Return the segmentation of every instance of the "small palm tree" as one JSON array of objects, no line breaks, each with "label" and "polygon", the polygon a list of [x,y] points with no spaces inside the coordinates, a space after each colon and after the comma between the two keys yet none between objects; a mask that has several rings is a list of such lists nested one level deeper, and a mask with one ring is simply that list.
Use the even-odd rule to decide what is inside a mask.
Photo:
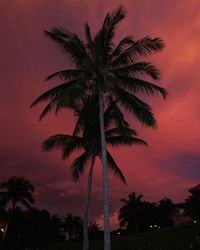
[{"label": "small palm tree", "polygon": [[83,223],[80,217],[79,216],[75,216],[71,214],[67,214],[66,218],[65,216],[62,223],[63,229],[63,231],[67,233],[68,235],[68,239],[70,240],[75,238],[78,239],[80,238],[82,233],[82,229]]},{"label": "small palm tree", "polygon": [[132,231],[134,230],[137,233],[139,233],[138,221],[140,218],[142,206],[143,202],[142,201],[143,195],[138,195],[138,196],[133,192],[128,195],[128,200],[125,199],[121,199],[121,203],[122,202],[125,204],[120,208],[119,212],[119,216],[118,217],[120,222],[120,226],[124,226],[127,225],[127,228]]},{"label": "small palm tree", "polygon": [[[83,173],[88,161],[90,161],[90,165],[88,177],[88,181],[83,216],[83,227],[84,239],[83,250],[89,250],[88,225],[88,216],[89,206],[92,184],[92,175],[96,157],[102,158],[101,142],[98,110],[98,103],[93,96],[84,101],[84,105],[81,109],[79,105],[73,106],[76,111],[78,118],[74,132],[72,136],[60,134],[49,137],[42,143],[44,151],[49,151],[55,149],[61,149],[62,151],[63,159],[70,156],[74,150],[84,149],[83,153],[75,159],[71,166],[71,171],[73,179],[77,181],[81,173]],[[105,132],[107,144],[112,146],[129,145],[137,144],[146,145],[144,141],[133,136],[136,136],[136,132],[128,127],[128,123],[124,120],[123,115],[112,101],[104,114],[105,126],[106,132]],[[124,183],[126,183],[123,174],[107,149],[108,168]],[[116,124],[118,126],[109,128],[111,122]]]},{"label": "small palm tree", "polygon": [[90,239],[92,240],[96,240],[100,238],[102,232],[102,228],[94,221],[95,222],[91,222],[89,225],[89,230],[88,228]]},{"label": "small palm tree", "polygon": [[2,202],[3,203],[8,205],[11,204],[11,208],[13,212],[16,208],[17,204],[22,203],[20,204],[27,208],[30,208],[34,201],[32,196],[34,191],[34,186],[27,180],[26,180],[22,177],[10,177],[7,182],[4,182],[0,183],[0,195]]},{"label": "small palm tree", "polygon": [[167,91],[160,87],[149,81],[144,77],[148,77],[154,80],[158,80],[160,76],[159,72],[155,66],[148,62],[141,61],[142,57],[161,51],[164,47],[163,41],[159,38],[146,37],[139,40],[135,40],[130,36],[126,36],[116,45],[114,42],[114,38],[116,27],[126,17],[126,12],[123,7],[119,7],[115,11],[107,13],[101,28],[93,38],[91,34],[89,25],[85,24],[86,41],[82,41],[75,33],[68,31],[63,28],[54,28],[50,31],[45,31],[45,35],[47,36],[61,48],[74,65],[73,69],[62,70],[49,76],[48,80],[59,78],[65,81],[63,83],[51,89],[44,93],[33,102],[32,106],[45,101],[49,102],[47,113],[58,106],[54,105],[57,99],[64,101],[71,98],[78,100],[83,96],[87,96],[89,92],[98,95],[99,109],[102,156],[103,175],[104,183],[103,187],[104,191],[104,250],[110,250],[109,204],[108,193],[108,175],[104,120],[104,110],[107,104],[107,96],[112,97],[116,104],[120,104],[124,109],[132,113],[142,124],[152,127],[156,127],[156,121],[151,110],[150,106],[138,98],[136,94],[140,93],[152,96],[156,96],[160,93],[165,99],[167,96]]},{"label": "small palm tree", "polygon": [[13,215],[16,209],[18,204],[20,204],[27,208],[30,208],[34,201],[32,196],[34,191],[34,186],[27,180],[26,180],[22,177],[17,177],[13,176],[15,177],[10,177],[7,182],[4,182],[0,183],[0,199],[2,203],[3,204],[7,205],[11,205],[11,211],[10,216],[7,222],[4,234],[0,245],[0,249],[2,249],[5,239],[6,236],[8,232],[8,229],[10,225]]}]

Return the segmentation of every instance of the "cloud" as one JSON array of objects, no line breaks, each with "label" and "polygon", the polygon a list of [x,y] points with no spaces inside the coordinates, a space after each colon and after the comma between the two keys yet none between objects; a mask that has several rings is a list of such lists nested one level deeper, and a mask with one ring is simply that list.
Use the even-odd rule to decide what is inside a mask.
[{"label": "cloud", "polygon": [[[71,133],[74,125],[74,118],[69,112],[63,111],[56,118],[52,114],[39,124],[38,119],[42,106],[30,110],[29,107],[32,101],[43,92],[54,84],[43,82],[47,75],[69,66],[69,63],[56,46],[43,35],[43,31],[57,25],[64,26],[84,37],[83,26],[86,21],[91,24],[92,34],[99,28],[107,11],[123,4],[127,10],[127,17],[117,31],[117,40],[127,34],[132,34],[136,40],[147,35],[162,37],[167,45],[164,51],[146,60],[151,60],[160,68],[162,75],[161,85],[168,89],[170,96],[167,100],[145,98],[152,106],[159,125],[157,130],[145,129],[136,122],[129,114],[127,117],[131,125],[138,130],[140,137],[146,140],[149,144],[149,148],[135,147],[110,150],[127,179],[128,186],[124,186],[116,179],[110,176],[111,215],[115,216],[120,205],[120,198],[126,197],[132,191],[143,193],[146,199],[155,200],[162,199],[165,195],[176,200],[182,200],[188,195],[187,189],[198,183],[199,170],[198,166],[200,141],[199,136],[199,93],[200,89],[199,64],[199,42],[200,38],[199,29],[200,19],[199,15],[200,5],[199,1],[178,1],[140,0],[112,1],[96,0],[92,1],[82,0],[67,1],[61,0],[56,2],[52,0],[35,1],[16,0],[11,3],[4,1],[0,1],[0,24],[3,36],[1,38],[1,88],[0,97],[1,129],[0,160],[1,164],[0,175],[0,182],[13,175],[23,176],[31,180],[35,186],[37,193],[35,197],[36,205],[61,214],[70,211],[81,215],[86,181],[86,175],[77,183],[72,182],[69,170],[70,161],[62,162],[59,152],[49,153],[41,153],[40,144],[45,138],[55,133]],[[100,218],[102,213],[102,190],[101,167],[97,162],[94,179],[91,214],[93,218]]]}]

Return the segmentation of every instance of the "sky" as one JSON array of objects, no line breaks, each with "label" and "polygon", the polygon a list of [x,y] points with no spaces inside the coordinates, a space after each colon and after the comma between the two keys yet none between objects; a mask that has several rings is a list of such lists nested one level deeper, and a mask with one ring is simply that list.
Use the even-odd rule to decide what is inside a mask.
[{"label": "sky", "polygon": [[[147,36],[160,37],[165,41],[166,47],[163,51],[150,58],[144,60],[151,61],[161,70],[161,80],[157,83],[166,88],[170,96],[166,101],[161,98],[144,98],[152,107],[158,123],[158,129],[143,128],[131,115],[125,114],[132,127],[136,128],[140,137],[148,142],[148,148],[138,146],[110,149],[115,160],[123,171],[127,181],[126,187],[114,176],[109,176],[111,222],[113,227],[118,227],[117,214],[121,204],[120,199],[127,197],[130,192],[144,195],[144,199],[150,201],[158,201],[166,196],[170,198],[175,202],[183,201],[189,194],[188,189],[200,182],[200,137],[199,133],[200,121],[200,102],[199,98],[200,88],[200,52],[199,48],[200,40],[200,0],[164,0],[106,0],[44,0],[40,1],[30,0],[0,0],[0,6],[1,54],[0,67],[1,74],[0,81],[1,90],[0,95],[0,181],[5,181],[11,176],[23,176],[35,186],[35,206],[47,209],[51,212],[62,215],[71,212],[77,215],[81,215],[83,206],[84,194],[86,184],[87,170],[79,182],[75,183],[71,180],[69,168],[74,157],[62,162],[59,152],[44,153],[41,149],[41,142],[50,135],[60,133],[71,134],[75,121],[70,111],[63,111],[57,116],[51,114],[41,122],[37,121],[43,105],[30,109],[29,107],[33,100],[54,84],[43,80],[50,74],[69,66],[65,57],[55,45],[43,35],[43,30],[49,30],[55,26],[62,26],[77,33],[83,39],[83,28],[85,21],[90,24],[93,34],[99,29],[107,12],[123,4],[127,11],[127,17],[119,27],[116,34],[117,40],[128,34],[137,39]],[[101,221],[103,211],[101,165],[97,162],[94,173],[92,199],[90,212],[92,220]]]}]

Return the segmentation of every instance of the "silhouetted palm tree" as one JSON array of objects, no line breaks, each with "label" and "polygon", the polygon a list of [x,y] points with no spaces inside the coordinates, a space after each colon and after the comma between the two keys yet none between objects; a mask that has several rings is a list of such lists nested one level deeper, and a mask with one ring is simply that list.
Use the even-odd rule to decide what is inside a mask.
[{"label": "silhouetted palm tree", "polygon": [[49,76],[47,80],[58,78],[64,79],[63,83],[49,90],[43,94],[33,102],[32,106],[45,101],[50,101],[46,113],[55,108],[58,109],[56,105],[57,98],[64,101],[70,98],[77,100],[82,96],[86,96],[90,93],[98,94],[99,100],[99,110],[101,135],[102,157],[104,188],[104,250],[110,250],[109,204],[108,193],[107,158],[104,125],[104,108],[107,104],[107,98],[108,94],[114,100],[136,116],[145,126],[156,127],[156,122],[152,113],[150,106],[136,97],[135,93],[142,93],[154,96],[160,94],[165,98],[167,94],[166,90],[146,80],[143,76],[147,76],[155,80],[159,79],[159,71],[151,63],[140,61],[141,57],[146,56],[154,52],[158,52],[162,50],[164,46],[163,41],[159,38],[146,37],[136,41],[130,36],[126,36],[116,46],[114,40],[115,30],[117,26],[125,17],[126,13],[124,7],[119,7],[114,11],[106,15],[102,26],[98,33],[93,38],[91,35],[89,24],[85,24],[86,42],[82,41],[77,34],[73,33],[62,28],[54,28],[50,31],[45,31],[45,34],[63,50],[74,65],[73,69],[59,71]]},{"label": "silhouetted palm tree", "polygon": [[20,204],[27,208],[30,208],[34,201],[32,196],[34,191],[34,186],[27,180],[26,180],[22,177],[10,177],[7,182],[4,182],[0,183],[0,195],[2,202],[3,203],[8,204],[6,205],[11,204],[11,209],[14,210],[15,210],[17,204]]},{"label": "silhouetted palm tree", "polygon": [[10,177],[7,182],[4,182],[0,183],[0,199],[2,203],[7,205],[11,204],[11,212],[9,217],[7,223],[3,237],[0,245],[0,249],[2,249],[8,230],[9,227],[13,216],[14,212],[16,209],[17,204],[20,204],[27,208],[30,208],[34,201],[32,196],[34,191],[34,186],[27,180],[26,180],[22,177],[17,177],[13,176],[15,177]]},{"label": "silhouetted palm tree", "polygon": [[157,218],[159,226],[164,227],[168,227],[173,225],[174,223],[174,222],[173,218],[177,211],[176,204],[173,203],[172,200],[166,197],[165,197],[161,200],[160,200],[157,206]]},{"label": "silhouetted palm tree", "polygon": [[120,208],[119,212],[119,216],[118,217],[120,221],[120,226],[125,226],[126,224],[128,231],[139,233],[139,221],[141,218],[142,208],[143,200],[142,202],[143,195],[138,195],[138,196],[133,192],[128,195],[128,200],[124,199],[121,199],[121,203],[122,202],[125,204]]},{"label": "silhouetted palm tree", "polygon": [[95,222],[93,222],[89,224],[89,230],[88,228],[90,240],[96,240],[101,239],[102,232],[103,232],[101,227]]},{"label": "silhouetted palm tree", "polygon": [[[92,176],[95,159],[97,156],[101,159],[102,152],[101,149],[100,129],[98,111],[98,103],[95,98],[91,97],[84,101],[84,105],[81,109],[78,105],[74,106],[78,117],[78,120],[73,135],[55,135],[50,137],[43,142],[43,149],[47,151],[55,149],[61,149],[64,159],[70,155],[74,150],[81,149],[85,151],[73,161],[71,168],[73,177],[76,182],[79,178],[80,174],[82,174],[89,160],[91,163],[88,176],[88,182],[85,203],[83,216],[84,232],[84,245],[83,249],[85,250],[89,249],[88,227],[88,214],[92,182]],[[144,141],[135,137],[136,132],[128,127],[128,123],[124,121],[123,116],[120,112],[120,110],[115,107],[114,103],[110,103],[109,107],[104,113],[106,141],[108,145],[116,146],[137,144],[146,145]],[[108,165],[111,171],[120,178],[120,179],[125,184],[125,179],[121,171],[115,162],[108,150],[107,149]],[[118,126],[116,127],[110,127],[111,122]],[[93,114],[91,119],[91,114]],[[116,112],[116,108],[118,112]]]},{"label": "silhouetted palm tree", "polygon": [[80,239],[82,235],[82,232],[83,222],[79,216],[75,216],[71,214],[67,214],[67,215],[63,220],[63,230],[68,234],[68,238],[69,240],[76,239]]}]

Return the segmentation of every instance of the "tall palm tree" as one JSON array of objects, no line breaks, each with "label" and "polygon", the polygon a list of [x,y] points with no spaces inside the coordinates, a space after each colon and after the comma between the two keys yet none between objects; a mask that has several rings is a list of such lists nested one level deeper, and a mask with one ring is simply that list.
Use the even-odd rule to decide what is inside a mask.
[{"label": "tall palm tree", "polygon": [[[50,137],[43,142],[43,149],[47,151],[55,149],[61,149],[64,159],[70,155],[75,149],[84,149],[83,153],[74,160],[71,167],[73,177],[76,182],[79,178],[80,174],[82,174],[89,160],[91,165],[90,165],[88,177],[88,181],[83,216],[83,234],[84,232],[83,250],[89,250],[88,223],[88,216],[89,206],[92,184],[92,177],[95,160],[97,156],[101,159],[102,154],[101,149],[100,127],[98,111],[99,105],[95,98],[91,96],[84,101],[84,106],[80,108],[78,104],[73,106],[77,114],[78,118],[74,132],[72,136],[59,134]],[[120,110],[115,107],[115,103],[111,103],[104,113],[105,126],[106,132],[105,132],[107,144],[112,146],[127,145],[137,144],[146,145],[144,141],[135,137],[136,132],[128,127],[128,123],[124,120],[123,115]],[[110,170],[125,184],[125,179],[121,171],[115,162],[108,150],[107,149],[108,165]],[[110,127],[111,122],[118,127]],[[91,114],[93,114],[91,120],[90,118]]]},{"label": "tall palm tree", "polygon": [[102,154],[103,177],[104,197],[104,250],[110,250],[109,208],[108,190],[107,161],[104,122],[104,110],[107,104],[107,96],[112,97],[115,102],[136,116],[141,123],[147,126],[154,127],[157,125],[150,106],[138,98],[135,94],[140,93],[155,96],[161,94],[165,99],[167,96],[167,91],[151,82],[146,80],[146,76],[154,80],[158,80],[160,76],[159,72],[153,64],[139,60],[143,57],[155,52],[161,51],[164,47],[163,41],[159,38],[145,37],[139,40],[135,40],[130,36],[126,36],[115,46],[114,39],[115,32],[117,25],[126,17],[126,12],[123,7],[119,7],[114,11],[107,14],[100,30],[93,38],[91,34],[89,24],[85,25],[86,42],[82,41],[76,34],[59,27],[54,28],[50,31],[45,31],[45,35],[58,45],[64,52],[74,65],[74,69],[61,70],[49,76],[47,80],[59,78],[64,80],[63,83],[45,92],[32,103],[32,106],[45,101],[49,101],[48,112],[55,108],[55,103],[56,99],[64,100],[71,98],[78,100],[82,96],[86,96],[90,93],[97,94],[99,98],[99,110]]},{"label": "tall palm tree", "polygon": [[17,204],[20,204],[27,208],[30,208],[34,201],[32,196],[34,191],[34,186],[27,180],[22,177],[18,177],[14,176],[15,177],[10,177],[7,182],[4,182],[0,183],[0,200],[1,200],[3,204],[9,205],[10,203],[11,207],[11,212],[6,225],[4,234],[0,245],[0,249],[2,249],[4,244],[5,238],[8,232],[8,229],[12,220],[13,215],[17,207]]}]

